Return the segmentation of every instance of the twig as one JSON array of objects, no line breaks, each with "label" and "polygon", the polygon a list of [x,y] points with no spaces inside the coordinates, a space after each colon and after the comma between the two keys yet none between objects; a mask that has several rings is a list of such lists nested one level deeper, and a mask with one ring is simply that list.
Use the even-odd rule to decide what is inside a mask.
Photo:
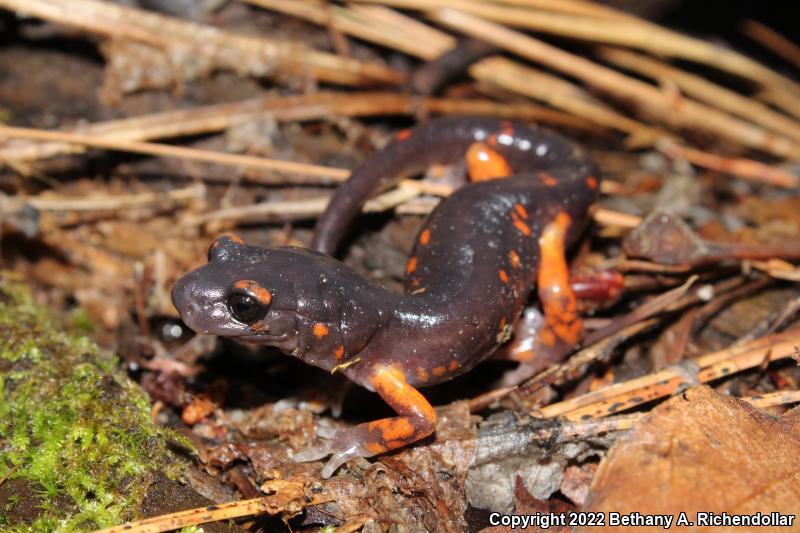
[{"label": "twig", "polygon": [[743,33],[766,48],[772,51],[796,67],[800,69],[800,46],[785,37],[762,23],[751,19],[746,19],[742,24],[741,28]]},{"label": "twig", "polygon": [[682,100],[679,106],[671,106],[662,93],[655,87],[547,44],[541,41],[491,22],[457,11],[447,9],[434,12],[433,19],[465,33],[582,80],[587,84],[597,87],[621,100],[635,102],[648,114],[667,124],[709,132],[740,144],[782,157],[800,157],[800,145],[787,138],[772,134],[759,127],[735,118],[725,113],[689,99]]},{"label": "twig", "polygon": [[[327,118],[333,116],[370,116],[404,114],[413,114],[419,111],[440,114],[462,114],[494,116],[547,123],[594,132],[597,127],[586,120],[532,104],[505,104],[487,100],[422,98],[399,94],[380,92],[341,93],[337,92],[321,92],[315,94],[295,96],[270,97],[196,108],[158,113],[79,126],[67,132],[91,135],[114,140],[140,141],[216,132],[260,117],[283,121],[301,121]],[[79,151],[84,148],[62,142],[16,141],[0,144],[0,161],[19,163]]]},{"label": "twig", "polygon": [[636,145],[649,145],[654,143],[656,139],[667,134],[621,114],[594,99],[584,91],[566,81],[522,65],[503,57],[497,56],[484,59],[472,66],[469,70],[472,77],[479,81],[499,86],[503,88],[547,103],[557,108],[562,109],[606,127],[629,134]]},{"label": "twig", "polygon": [[0,0],[0,7],[23,14],[74,27],[115,39],[128,39],[167,50],[180,46],[185,54],[170,54],[171,59],[181,56],[196,63],[198,54],[217,66],[260,77],[274,74],[308,76],[335,83],[358,85],[377,81],[394,84],[403,82],[403,75],[384,66],[340,57],[316,50],[299,42],[280,41],[242,35],[152,12],[95,0],[71,0],[67,3],[57,0]]},{"label": "twig", "polygon": [[88,197],[76,198],[46,196],[28,197],[3,197],[0,203],[0,210],[5,214],[15,211],[13,205],[28,205],[40,211],[93,211],[126,209],[150,205],[177,202],[185,202],[205,198],[206,189],[201,184],[165,192],[146,192],[134,194],[116,195],[92,195]]},{"label": "twig", "polygon": [[[562,427],[562,433],[565,437],[590,435],[630,429],[644,417],[647,413],[632,413],[624,415],[617,415],[602,419],[593,419],[571,422],[565,422]],[[746,402],[760,409],[782,405],[800,402],[800,390],[790,390],[786,391],[777,391],[760,395],[738,397],[738,399]]]},{"label": "twig", "polygon": [[26,138],[31,139],[74,143],[94,147],[150,155],[154,155],[202,161],[212,163],[246,167],[281,172],[302,174],[319,178],[322,183],[337,182],[345,180],[351,174],[348,170],[294,162],[269,159],[250,156],[208,151],[184,147],[134,141],[113,140],[90,135],[4,126],[0,125],[0,137]]},{"label": "twig", "polygon": [[[542,414],[547,417],[564,416],[571,420],[578,420],[613,414],[674,393],[691,381],[684,370],[674,367],[666,369],[621,383],[614,384],[599,390],[568,400],[547,406],[541,409]],[[800,344],[800,332],[794,331],[767,336],[747,344],[718,351],[690,360],[699,369],[696,375],[696,381],[703,383],[731,375],[740,371],[758,366],[766,360],[771,361],[792,357],[796,351],[796,346]]]},{"label": "twig", "polygon": [[679,145],[667,140],[662,140],[656,143],[656,148],[669,158],[685,160],[694,165],[708,169],[779,187],[794,189],[798,186],[799,179],[797,175],[774,166],[750,159],[725,157],[684,146]]},{"label": "twig", "polygon": [[264,8],[301,18],[323,26],[329,23],[334,25],[337,30],[352,36],[397,50],[425,60],[431,60],[457,45],[455,38],[443,32],[431,28],[416,20],[381,6],[355,6],[348,8],[316,2],[298,2],[294,0],[242,0],[248,3]]},{"label": "twig", "polygon": [[279,480],[266,483],[277,487],[273,494],[251,499],[196,508],[141,520],[114,527],[99,530],[95,533],[158,533],[188,526],[253,515],[266,514],[274,515],[283,512],[295,514],[305,507],[334,501],[333,497],[325,493],[316,493],[304,490],[303,483]]},{"label": "twig", "polygon": [[733,50],[672,31],[644,20],[631,16],[614,19],[571,15],[527,9],[512,8],[490,3],[471,0],[353,0],[358,2],[374,3],[421,10],[431,13],[444,8],[452,9],[500,23],[561,36],[587,40],[593,42],[626,46],[648,51],[658,55],[690,60],[743,77],[759,85],[771,85],[800,104],[795,95],[800,91],[797,83],[771,70],[759,63]]},{"label": "twig", "polygon": [[622,50],[604,47],[597,50],[600,57],[621,67],[646,76],[656,81],[667,79],[675,84],[688,95],[727,112],[751,121],[763,127],[786,135],[800,142],[800,125],[797,121],[762,104],[749,97],[740,94],[709,81],[699,76],[683,71],[652,58]]}]

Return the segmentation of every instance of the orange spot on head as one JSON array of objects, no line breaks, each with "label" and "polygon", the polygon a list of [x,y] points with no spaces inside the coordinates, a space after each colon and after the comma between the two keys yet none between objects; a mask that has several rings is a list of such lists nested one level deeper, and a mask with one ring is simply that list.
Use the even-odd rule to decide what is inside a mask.
[{"label": "orange spot on head", "polygon": [[445,374],[447,370],[446,367],[442,366],[437,366],[431,370],[431,373],[435,376],[439,377]]},{"label": "orange spot on head", "polygon": [[424,382],[428,381],[429,377],[430,377],[428,371],[421,367],[418,367],[416,372],[416,376],[419,381]]},{"label": "orange spot on head", "polygon": [[511,175],[513,172],[506,159],[499,153],[485,144],[477,142],[469,146],[465,156],[469,176],[471,181],[475,182],[501,178]]},{"label": "orange spot on head", "polygon": [[586,182],[587,186],[591,189],[596,189],[598,185],[598,181],[597,180],[594,176],[591,175],[587,177]]},{"label": "orange spot on head", "polygon": [[521,219],[526,220],[530,217],[527,211],[523,205],[519,203],[514,204],[514,209],[516,212],[521,218]]},{"label": "orange spot on head", "polygon": [[312,328],[312,333],[316,338],[320,339],[328,335],[329,331],[328,326],[322,323],[315,323]]},{"label": "orange spot on head", "polygon": [[261,304],[266,306],[270,304],[272,299],[272,295],[270,291],[262,286],[257,282],[253,280],[240,280],[234,283],[234,288],[244,291],[256,299]]},{"label": "orange spot on head", "polygon": [[538,175],[540,181],[549,187],[555,186],[558,182],[558,180],[550,174],[546,172],[539,172]]},{"label": "orange spot on head", "polygon": [[419,243],[422,245],[428,245],[430,241],[431,235],[430,229],[426,228],[420,233],[419,238]]},{"label": "orange spot on head", "polygon": [[395,137],[397,141],[404,141],[408,139],[411,135],[411,130],[407,129],[405,129],[398,132]]},{"label": "orange spot on head", "polygon": [[417,259],[414,255],[408,259],[408,261],[406,267],[406,274],[410,274],[414,272],[416,270],[417,264]]},{"label": "orange spot on head", "polygon": [[521,268],[521,262],[519,254],[513,249],[508,252],[508,257],[510,265],[515,269]]},{"label": "orange spot on head", "polygon": [[500,279],[504,284],[508,284],[509,283],[509,279],[508,275],[505,270],[501,269],[498,271],[498,275]]},{"label": "orange spot on head", "polygon": [[344,347],[343,345],[339,345],[335,351],[334,354],[336,360],[340,360],[344,358],[345,352]]},{"label": "orange spot on head", "polygon": [[529,237],[532,233],[531,228],[521,219],[519,215],[516,211],[511,211],[511,217],[514,227],[524,235]]},{"label": "orange spot on head", "polygon": [[453,360],[449,365],[447,369],[448,369],[448,371],[452,372],[456,371],[459,367],[460,366],[457,360]]}]

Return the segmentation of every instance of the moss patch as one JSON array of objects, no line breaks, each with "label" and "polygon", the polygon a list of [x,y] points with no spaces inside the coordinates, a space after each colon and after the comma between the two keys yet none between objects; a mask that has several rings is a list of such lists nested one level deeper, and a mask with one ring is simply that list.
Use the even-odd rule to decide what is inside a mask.
[{"label": "moss patch", "polygon": [[155,479],[180,479],[183,467],[179,459],[167,449],[166,441],[182,440],[151,423],[149,398],[117,369],[114,357],[100,352],[86,337],[62,331],[45,311],[34,304],[25,288],[0,281],[0,478],[8,477],[0,486],[0,531],[73,531],[112,526],[134,518],[139,514],[138,507]]}]

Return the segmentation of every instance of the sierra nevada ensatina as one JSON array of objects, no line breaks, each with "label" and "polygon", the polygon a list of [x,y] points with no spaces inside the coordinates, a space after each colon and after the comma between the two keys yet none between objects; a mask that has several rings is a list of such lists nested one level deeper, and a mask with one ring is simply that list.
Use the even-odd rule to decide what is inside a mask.
[{"label": "sierra nevada ensatina", "polygon": [[[583,330],[568,277],[565,249],[583,230],[600,185],[596,169],[584,150],[554,132],[508,121],[470,118],[439,119],[400,133],[382,150],[371,156],[338,190],[317,225],[311,250],[297,247],[262,248],[250,246],[233,236],[219,238],[209,249],[208,263],[185,275],[175,285],[171,297],[184,322],[193,330],[271,346],[331,372],[334,368],[362,386],[379,394],[399,415],[347,428],[321,447],[294,456],[298,460],[312,460],[333,454],[321,473],[327,478],[349,458],[374,456],[416,441],[434,432],[437,415],[417,388],[446,381],[473,368],[507,339],[530,293],[536,288],[546,320],[538,342],[544,347],[575,346]],[[406,266],[405,294],[395,293],[361,276],[331,256],[368,197],[401,179],[431,165],[456,163],[466,158],[472,177],[481,180],[461,187],[437,207],[424,222]]]}]

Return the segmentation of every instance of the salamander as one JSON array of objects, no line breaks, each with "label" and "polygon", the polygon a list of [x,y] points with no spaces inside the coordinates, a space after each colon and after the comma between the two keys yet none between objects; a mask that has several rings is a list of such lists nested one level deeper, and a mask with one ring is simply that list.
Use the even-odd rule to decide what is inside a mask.
[{"label": "salamander", "polygon": [[[538,342],[543,349],[576,346],[583,330],[569,282],[565,250],[585,228],[599,188],[599,173],[584,149],[550,130],[508,121],[479,118],[443,118],[398,133],[388,145],[368,158],[337,191],[317,225],[310,249],[289,246],[269,248],[249,246],[235,236],[222,236],[209,248],[208,263],[185,275],[175,284],[171,297],[184,322],[193,330],[271,346],[327,371],[337,371],[380,396],[399,416],[352,426],[316,448],[295,455],[296,461],[316,460],[332,454],[321,474],[327,478],[349,458],[373,456],[408,445],[433,433],[438,415],[417,388],[446,381],[471,369],[510,337],[513,326],[530,294],[537,288],[545,318]],[[455,164],[465,160],[472,180],[441,202],[423,223],[407,263],[404,294],[393,292],[362,276],[332,257],[368,197],[433,164]]]}]

